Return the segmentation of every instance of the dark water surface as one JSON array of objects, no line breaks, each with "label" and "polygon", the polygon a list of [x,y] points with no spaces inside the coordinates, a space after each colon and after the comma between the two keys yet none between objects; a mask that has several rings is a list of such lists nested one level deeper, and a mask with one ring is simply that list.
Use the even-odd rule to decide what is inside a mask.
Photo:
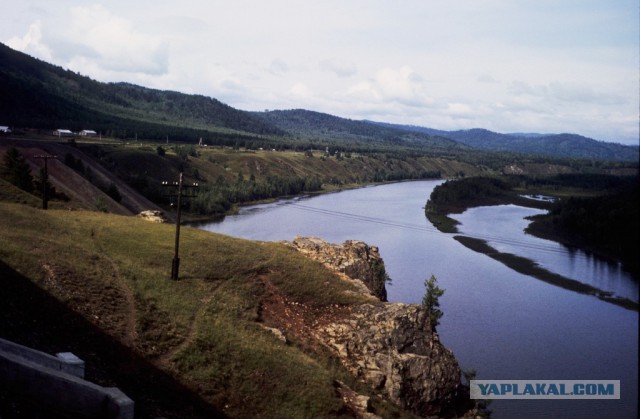
[{"label": "dark water surface", "polygon": [[[243,238],[268,241],[291,240],[297,235],[319,237],[330,242],[341,243],[349,239],[358,239],[378,247],[393,282],[387,286],[389,301],[419,304],[424,293],[423,281],[433,273],[446,291],[440,301],[444,314],[438,331],[444,344],[453,351],[463,369],[477,369],[477,379],[566,380],[621,380],[621,400],[502,400],[491,403],[494,418],[517,417],[636,418],[638,396],[638,313],[519,274],[487,256],[473,252],[454,240],[452,235],[438,232],[426,219],[423,208],[434,187],[442,181],[422,181],[385,185],[243,208],[238,215],[227,217],[221,222],[198,226],[203,229]],[[456,217],[462,222],[461,233],[485,239],[499,250],[530,258],[547,269],[638,301],[638,284],[617,265],[611,265],[579,252],[571,251],[555,243],[525,235],[521,230],[529,223],[522,218],[540,211],[514,206],[498,206],[472,209]]]}]

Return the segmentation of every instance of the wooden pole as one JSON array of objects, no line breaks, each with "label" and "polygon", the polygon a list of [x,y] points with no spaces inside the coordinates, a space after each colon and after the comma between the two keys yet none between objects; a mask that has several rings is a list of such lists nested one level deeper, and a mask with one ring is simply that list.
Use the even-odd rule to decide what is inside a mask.
[{"label": "wooden pole", "polygon": [[178,280],[180,262],[179,255],[179,243],[180,227],[182,196],[183,175],[182,171],[179,176],[178,190],[177,199],[177,210],[176,225],[175,244],[175,248],[174,257],[172,261],[172,265],[171,280]]},{"label": "wooden pole", "polygon": [[48,189],[49,191],[48,184],[48,159],[53,158],[58,158],[54,155],[38,155],[34,158],[44,159],[44,168],[42,186],[43,190],[42,191],[42,209],[47,210],[48,208]]}]

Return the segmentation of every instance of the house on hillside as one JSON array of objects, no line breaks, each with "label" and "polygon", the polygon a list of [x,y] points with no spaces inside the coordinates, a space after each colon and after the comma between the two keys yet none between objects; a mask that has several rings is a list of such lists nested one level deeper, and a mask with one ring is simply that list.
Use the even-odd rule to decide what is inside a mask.
[{"label": "house on hillside", "polygon": [[94,137],[98,135],[96,131],[92,130],[83,130],[79,132],[80,137],[81,136]]},{"label": "house on hillside", "polygon": [[57,129],[57,130],[53,132],[53,134],[59,137],[67,137],[74,136],[74,133],[71,131],[67,129]]},{"label": "house on hillside", "polygon": [[11,129],[7,126],[0,126],[0,133],[11,133]]}]

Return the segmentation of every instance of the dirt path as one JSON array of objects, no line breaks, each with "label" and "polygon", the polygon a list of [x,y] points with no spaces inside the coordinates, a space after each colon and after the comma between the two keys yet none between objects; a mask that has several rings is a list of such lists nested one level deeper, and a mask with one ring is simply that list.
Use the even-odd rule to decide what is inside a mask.
[{"label": "dirt path", "polygon": [[50,292],[87,320],[96,325],[127,346],[133,347],[136,339],[135,329],[136,331],[135,309],[132,293],[121,278],[115,264],[111,276],[108,281],[98,280],[84,273],[77,271],[71,267],[56,264],[45,260],[40,260],[43,273],[43,285]]},{"label": "dirt path", "polygon": [[124,343],[131,348],[135,347],[138,336],[137,329],[137,323],[136,319],[137,313],[135,301],[135,296],[132,290],[126,281],[121,275],[120,270],[116,262],[112,258],[107,258],[113,270],[113,278],[118,290],[125,296],[126,312],[126,331]]},{"label": "dirt path", "polygon": [[210,303],[213,298],[215,289],[211,290],[210,294],[201,300],[201,304],[194,314],[185,339],[178,345],[158,358],[157,363],[162,366],[170,366],[172,358],[177,354],[188,347],[196,338],[198,329],[197,325],[199,320],[202,316],[207,307],[208,303]]},{"label": "dirt path", "polygon": [[105,262],[110,267],[111,275],[109,283],[120,297],[119,307],[121,307],[120,314],[122,318],[120,327],[122,336],[120,336],[122,343],[132,349],[136,347],[138,338],[137,325],[137,311],[134,291],[123,276],[116,260],[111,257],[101,244],[99,240],[94,240],[96,251]]}]

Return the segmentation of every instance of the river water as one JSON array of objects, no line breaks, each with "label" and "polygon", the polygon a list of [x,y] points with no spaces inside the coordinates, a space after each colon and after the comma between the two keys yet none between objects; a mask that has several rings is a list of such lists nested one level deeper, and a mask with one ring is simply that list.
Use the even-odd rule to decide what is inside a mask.
[{"label": "river water", "polygon": [[[463,369],[476,369],[478,379],[529,380],[621,380],[621,400],[494,400],[490,406],[494,418],[523,417],[636,418],[638,413],[638,313],[597,299],[557,287],[518,273],[485,255],[471,251],[453,239],[453,235],[438,232],[424,216],[424,206],[433,188],[442,181],[419,181],[384,185],[242,208],[238,215],[226,217],[223,221],[198,226],[203,229],[242,238],[267,241],[290,240],[297,235],[319,237],[330,242],[341,243],[349,239],[357,239],[378,246],[392,281],[387,287],[389,302],[420,303],[424,294],[424,280],[433,274],[446,292],[440,300],[443,315],[438,329],[442,342],[453,351]],[[522,230],[529,223],[522,218],[540,211],[514,206],[497,206],[471,209],[457,216],[462,234],[484,238],[495,248],[532,259],[547,269],[638,301],[638,283],[619,267],[548,241],[525,235]]]}]

